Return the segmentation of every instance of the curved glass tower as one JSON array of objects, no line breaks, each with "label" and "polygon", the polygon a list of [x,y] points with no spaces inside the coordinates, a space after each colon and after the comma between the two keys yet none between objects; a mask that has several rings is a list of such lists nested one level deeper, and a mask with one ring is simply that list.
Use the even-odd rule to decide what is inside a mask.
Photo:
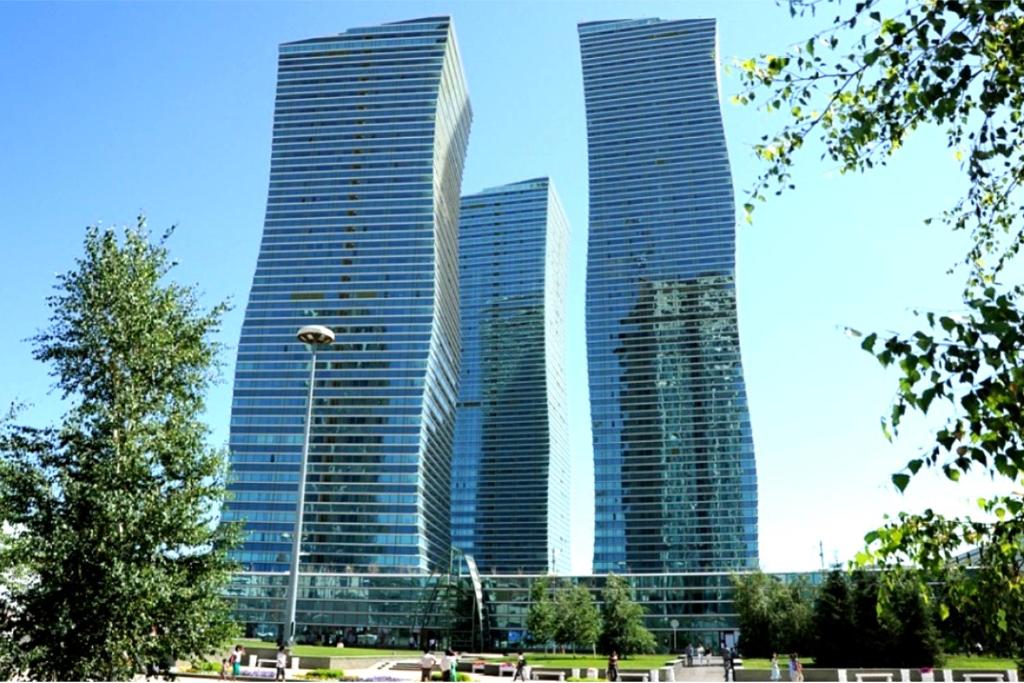
[{"label": "curved glass tower", "polygon": [[634,572],[713,571],[757,566],[757,512],[755,462],[741,363],[736,314],[734,197],[719,105],[716,34],[714,20],[645,20],[589,22],[579,25],[588,128],[590,219],[587,283],[587,343],[595,460],[595,572]]},{"label": "curved glass tower", "polygon": [[567,572],[569,568],[569,500],[570,488],[566,391],[564,376],[564,321],[568,224],[553,186],[546,177],[501,186],[463,197],[460,222],[460,274],[463,357],[452,478],[452,543],[473,556],[482,572]]},{"label": "curved glass tower", "polygon": [[[290,561],[311,352],[294,338],[297,328],[308,323],[330,326],[337,342],[318,353],[301,552],[299,622],[333,620],[329,606],[307,601],[317,597],[310,574],[339,572],[424,573],[448,567],[450,554],[449,481],[459,366],[458,259],[458,216],[461,179],[471,114],[454,32],[448,17],[435,17],[347,31],[343,34],[284,44],[280,48],[268,203],[262,241],[238,349],[230,441],[233,498],[224,517],[246,521],[246,540],[236,556],[248,572],[267,572],[265,584],[281,587]],[[264,614],[240,615],[247,621],[281,620],[280,602],[263,602]]]}]

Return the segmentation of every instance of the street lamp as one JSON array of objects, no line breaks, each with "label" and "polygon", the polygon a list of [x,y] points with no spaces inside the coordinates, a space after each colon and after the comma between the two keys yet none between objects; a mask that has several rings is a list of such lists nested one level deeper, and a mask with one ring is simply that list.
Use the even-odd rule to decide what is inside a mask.
[{"label": "street lamp", "polygon": [[292,537],[292,549],[287,600],[287,612],[285,623],[286,632],[283,639],[288,646],[294,644],[296,625],[296,612],[298,588],[300,549],[306,481],[306,474],[311,425],[317,351],[321,347],[331,344],[335,338],[333,331],[325,326],[317,325],[309,325],[298,329],[297,339],[310,347],[312,356],[310,366],[310,370],[305,427],[298,482],[298,492],[295,527]]}]

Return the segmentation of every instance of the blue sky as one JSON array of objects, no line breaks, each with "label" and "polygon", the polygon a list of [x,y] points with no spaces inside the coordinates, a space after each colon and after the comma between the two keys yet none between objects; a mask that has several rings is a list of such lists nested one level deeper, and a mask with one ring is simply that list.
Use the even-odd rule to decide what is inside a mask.
[{"label": "blue sky", "polygon": [[[26,401],[22,419],[40,424],[57,419],[63,409],[44,368],[33,361],[26,338],[45,325],[53,276],[73,266],[86,224],[128,224],[142,210],[156,231],[174,222],[180,226],[171,244],[180,281],[198,283],[208,304],[227,298],[236,304],[224,324],[224,381],[211,393],[207,418],[217,445],[227,441],[233,357],[259,244],[268,178],[277,45],[281,42],[340,32],[347,28],[437,14],[453,15],[474,112],[463,192],[547,174],[554,179],[571,224],[567,344],[573,479],[573,564],[576,572],[589,569],[594,518],[583,324],[587,204],[586,137],[576,23],[593,19],[717,17],[723,66],[735,58],[780,51],[810,34],[816,20],[798,22],[769,0],[710,2],[491,2],[239,3],[5,3],[0,6],[0,203],[5,247],[0,251],[0,402]],[[758,463],[762,567],[773,572],[814,569],[822,541],[826,562],[848,559],[886,512],[927,506],[958,512],[993,485],[977,478],[955,487],[928,473],[901,498],[888,486],[888,476],[925,444],[924,425],[912,423],[895,446],[883,440],[877,422],[892,400],[895,380],[843,333],[844,326],[881,331],[910,329],[913,309],[953,310],[957,307],[958,280],[945,275],[963,241],[921,221],[941,211],[962,189],[958,163],[937,132],[922,130],[890,165],[867,176],[842,176],[810,146],[795,176],[799,189],[758,209],[753,227],[738,221],[738,288],[741,340]],[[727,69],[722,73],[723,109],[739,204],[760,168],[748,147],[781,119],[728,104],[739,78]]]}]

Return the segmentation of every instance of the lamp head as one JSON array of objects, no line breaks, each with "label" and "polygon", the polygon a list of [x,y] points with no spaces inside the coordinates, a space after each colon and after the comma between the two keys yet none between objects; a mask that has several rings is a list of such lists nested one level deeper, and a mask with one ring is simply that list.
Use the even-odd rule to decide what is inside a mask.
[{"label": "lamp head", "polygon": [[318,325],[307,325],[299,329],[296,336],[299,341],[314,346],[318,345],[323,346],[328,345],[335,340],[335,335],[333,331],[326,326]]}]

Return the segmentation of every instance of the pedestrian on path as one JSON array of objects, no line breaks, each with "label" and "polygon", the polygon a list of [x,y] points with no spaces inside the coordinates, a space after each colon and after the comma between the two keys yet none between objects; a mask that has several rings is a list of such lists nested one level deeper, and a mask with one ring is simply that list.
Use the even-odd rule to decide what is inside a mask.
[{"label": "pedestrian on path", "polygon": [[288,654],[283,645],[280,645],[276,657],[276,672],[275,681],[286,681],[286,676],[287,660]]},{"label": "pedestrian on path", "polygon": [[608,659],[607,670],[607,680],[611,682],[618,681],[619,674],[618,669],[618,654],[614,649]]},{"label": "pedestrian on path", "polygon": [[421,675],[421,682],[430,682],[432,670],[436,663],[436,659],[429,648],[425,649],[420,661]]},{"label": "pedestrian on path", "polygon": [[777,653],[773,653],[771,660],[771,669],[770,680],[773,682],[777,682],[781,680],[778,657]]},{"label": "pedestrian on path", "polygon": [[524,671],[526,663],[526,659],[522,650],[520,650],[517,657],[514,674],[512,679],[513,683],[517,680],[525,681]]},{"label": "pedestrian on path", "polygon": [[441,674],[441,681],[451,681],[451,651],[446,649],[441,657],[439,666]]},{"label": "pedestrian on path", "polygon": [[241,673],[241,666],[242,658],[244,655],[244,649],[242,645],[238,644],[231,653],[229,657],[229,663],[231,666],[231,680],[235,680]]},{"label": "pedestrian on path", "polygon": [[790,655],[789,666],[789,680],[795,683],[801,682],[804,680],[802,663],[800,663],[797,652]]}]

